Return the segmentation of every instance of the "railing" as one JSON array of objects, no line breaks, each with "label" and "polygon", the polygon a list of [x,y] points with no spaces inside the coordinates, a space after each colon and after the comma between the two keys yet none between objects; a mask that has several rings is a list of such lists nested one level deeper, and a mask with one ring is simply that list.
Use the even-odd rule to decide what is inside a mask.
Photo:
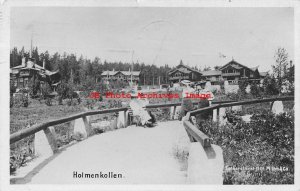
[{"label": "railing", "polygon": [[237,73],[222,73],[222,76],[227,76],[225,77],[230,76],[240,76],[240,72],[235,72]]},{"label": "railing", "polygon": [[170,80],[174,80],[183,79],[181,80],[185,79],[189,79],[189,76],[174,76],[169,78]]},{"label": "railing", "polygon": [[[52,120],[39,124],[35,125],[12,134],[10,137],[10,145],[33,134],[42,130],[44,131],[51,147],[54,153],[58,149],[55,137],[52,133],[49,127],[60,124],[72,121],[81,118],[83,120],[88,137],[91,132],[91,128],[86,116],[92,116],[92,115],[112,113],[124,111],[124,123],[125,127],[127,126],[129,121],[128,114],[128,108],[115,108],[113,109],[107,109],[103,110],[89,111],[62,118],[60,119]],[[211,142],[210,138],[198,129],[195,125],[195,115],[202,113],[206,111],[217,110],[217,121],[219,118],[219,109],[223,107],[229,107],[233,106],[251,104],[267,102],[272,102],[271,107],[274,101],[283,101],[294,100],[294,97],[291,96],[287,97],[279,97],[275,98],[259,99],[247,101],[242,101],[238,102],[234,101],[218,101],[212,102],[212,106],[207,107],[195,110],[188,112],[183,123],[189,137],[192,142],[196,141],[201,143],[204,148],[208,148],[211,146]],[[167,104],[153,104],[145,106],[148,109],[153,108],[170,107],[174,107],[172,118],[173,119],[176,111],[176,107],[181,105],[181,103],[169,103]],[[193,104],[198,104],[198,102],[194,102]]]},{"label": "railing", "polygon": [[272,107],[274,102],[277,101],[287,101],[294,100],[294,96],[289,96],[285,97],[268,98],[264,99],[258,99],[246,101],[232,102],[224,103],[220,103],[207,107],[188,112],[183,123],[191,142],[196,142],[194,141],[200,142],[204,149],[205,148],[210,148],[211,146],[211,139],[196,127],[195,116],[204,112],[210,111],[217,110],[217,124],[219,124],[219,118],[220,118],[219,114],[219,110],[220,108],[236,106],[241,105],[254,104],[267,102],[271,102],[271,109]]},{"label": "railing", "polygon": [[[14,143],[41,130],[48,128],[48,127],[71,121],[80,118],[84,118],[88,116],[100,114],[112,113],[122,111],[126,112],[129,108],[115,108],[113,109],[109,109],[101,110],[91,111],[80,113],[63,118],[49,121],[39,124],[35,125],[31,127],[17,132],[12,134],[10,137],[10,144]],[[150,104],[145,107],[148,109],[154,108],[171,107],[175,107],[174,111],[175,109],[176,111],[176,107],[181,105],[181,103],[165,103],[163,104]],[[234,102],[232,101],[214,101],[216,102],[212,102],[212,104],[227,103]],[[193,102],[194,106],[198,104],[198,102]]]},{"label": "railing", "polygon": [[[87,116],[95,115],[99,114],[116,113],[114,112],[124,111],[124,115],[126,115],[127,115],[126,110],[127,112],[128,108],[115,108],[113,109],[109,109],[93,111],[89,111],[77,114],[67,117],[62,118],[60,119],[52,120],[39,124],[35,125],[12,134],[10,137],[10,144],[12,144],[33,134],[39,131],[44,130],[45,133],[53,151],[53,152],[57,152],[57,147],[54,135],[53,135],[49,129],[49,127],[60,124],[64,123],[81,118],[83,119],[86,130],[88,135],[90,134],[91,130],[91,128],[87,120]],[[126,120],[126,116],[124,116],[125,118]],[[127,124],[125,121],[125,125]]]}]

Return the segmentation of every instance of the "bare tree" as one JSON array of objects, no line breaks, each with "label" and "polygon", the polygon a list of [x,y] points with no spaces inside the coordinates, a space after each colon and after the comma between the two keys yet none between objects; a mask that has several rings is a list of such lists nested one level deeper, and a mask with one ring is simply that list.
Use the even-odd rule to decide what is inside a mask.
[{"label": "bare tree", "polygon": [[275,58],[276,64],[274,65],[272,65],[274,77],[277,78],[278,82],[279,89],[282,85],[282,83],[283,79],[287,76],[288,56],[288,53],[287,53],[285,48],[281,48],[281,47],[277,49],[274,56]]}]

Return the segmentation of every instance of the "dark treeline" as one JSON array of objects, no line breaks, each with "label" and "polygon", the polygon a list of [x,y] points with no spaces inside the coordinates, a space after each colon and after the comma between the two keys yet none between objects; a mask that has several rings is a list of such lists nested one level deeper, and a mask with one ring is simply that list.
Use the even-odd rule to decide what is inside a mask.
[{"label": "dark treeline", "polygon": [[[54,71],[59,70],[62,77],[62,81],[67,82],[67,83],[71,81],[75,84],[82,84],[88,81],[94,82],[99,82],[101,79],[101,72],[108,70],[123,71],[127,71],[133,67],[133,71],[141,71],[140,80],[139,85],[145,85],[143,84],[150,85],[154,84],[156,85],[160,82],[161,84],[168,83],[167,78],[167,72],[172,69],[172,68],[167,65],[158,67],[159,66],[146,64],[142,62],[140,63],[137,61],[133,63],[117,62],[109,62],[105,60],[103,61],[98,57],[96,57],[92,60],[83,57],[82,55],[78,57],[74,54],[70,54],[66,53],[62,54],[57,53],[50,55],[48,51],[43,52],[39,52],[37,47],[34,47],[31,52],[32,58],[34,58],[37,64],[41,66],[43,65],[43,60],[45,60],[45,67],[47,70]],[[30,52],[25,50],[24,51],[24,47],[19,51],[15,46],[10,52],[10,67],[20,66],[22,62],[22,58],[24,55],[26,63],[30,56]]]}]

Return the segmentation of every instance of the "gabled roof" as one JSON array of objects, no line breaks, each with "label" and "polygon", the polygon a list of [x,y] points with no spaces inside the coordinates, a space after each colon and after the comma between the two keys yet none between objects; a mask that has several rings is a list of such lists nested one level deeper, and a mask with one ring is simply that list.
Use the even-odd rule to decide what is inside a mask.
[{"label": "gabled roof", "polygon": [[20,65],[16,66],[11,68],[12,69],[17,69],[25,67],[24,65]]},{"label": "gabled roof", "polygon": [[202,71],[203,76],[218,76],[222,74],[223,73],[219,70],[210,70],[208,71]]},{"label": "gabled roof", "polygon": [[259,72],[260,76],[264,77],[268,75],[268,72]]},{"label": "gabled roof", "polygon": [[137,76],[140,75],[140,71],[121,71],[124,75],[128,75],[127,76],[132,74],[133,75]]},{"label": "gabled roof", "polygon": [[254,67],[250,68],[250,70],[255,71],[257,70],[259,66]]},{"label": "gabled roof", "polygon": [[176,68],[176,69],[169,73],[170,74],[177,72],[177,71],[181,73],[188,74],[192,72],[190,71],[186,68]]},{"label": "gabled roof", "polygon": [[114,76],[115,75],[120,72],[125,75],[128,76],[132,74],[133,76],[137,76],[140,75],[140,71],[103,71],[101,75],[103,76],[110,75]]},{"label": "gabled roof", "polygon": [[202,74],[200,71],[193,69],[190,67],[186,65],[181,64],[179,65],[175,68],[170,70],[168,73],[168,74],[172,73],[176,70],[181,68],[182,67],[189,69],[191,71],[196,72],[200,74]]},{"label": "gabled roof", "polygon": [[51,76],[49,75],[53,75],[59,73],[59,70],[53,71],[54,72],[47,70],[46,69],[45,74]]},{"label": "gabled roof", "polygon": [[233,65],[231,66],[234,67],[237,69],[246,68],[250,70],[252,70],[250,68],[237,62],[234,60],[233,60],[229,62],[220,68],[219,69],[219,70],[223,70],[225,68],[229,65]]},{"label": "gabled roof", "polygon": [[103,76],[106,75],[114,75],[119,71],[103,71],[101,75]]},{"label": "gabled roof", "polygon": [[23,64],[16,66],[12,68],[11,68],[10,72],[14,74],[17,74],[19,71],[24,70],[30,70],[43,71],[39,73],[41,74],[39,75],[45,75],[49,76],[59,73],[59,70],[54,71],[50,71],[45,69],[41,66],[37,64],[35,64],[32,60],[28,60],[25,67],[25,60]]}]

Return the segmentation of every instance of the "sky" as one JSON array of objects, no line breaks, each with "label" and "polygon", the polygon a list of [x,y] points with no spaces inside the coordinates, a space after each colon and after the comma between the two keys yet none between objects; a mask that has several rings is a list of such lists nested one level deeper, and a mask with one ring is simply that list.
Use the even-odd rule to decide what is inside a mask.
[{"label": "sky", "polygon": [[81,7],[12,7],[11,12],[11,47],[30,49],[31,35],[33,40],[33,46],[37,46],[40,51],[48,50],[51,54],[57,52],[61,53],[66,52],[93,59],[97,56],[102,60],[127,62],[136,61],[163,66],[167,64],[172,67],[178,65],[182,58],[184,64],[201,68],[207,67],[222,66],[233,59],[238,62],[249,67],[259,66],[259,71],[268,71],[275,62],[274,56],[277,48],[282,47],[286,49],[289,55],[289,59],[294,60],[294,8],[189,8],[175,7],[177,8],[159,7]]}]

